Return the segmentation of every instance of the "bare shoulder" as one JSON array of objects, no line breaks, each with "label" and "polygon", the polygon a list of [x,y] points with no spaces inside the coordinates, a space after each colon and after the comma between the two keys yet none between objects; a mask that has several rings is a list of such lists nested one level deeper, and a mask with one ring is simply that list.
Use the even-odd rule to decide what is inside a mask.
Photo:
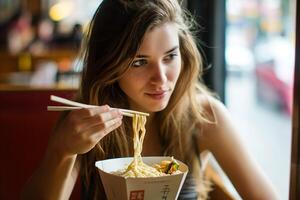
[{"label": "bare shoulder", "polygon": [[213,122],[217,122],[218,119],[224,117],[229,117],[224,115],[228,115],[228,111],[224,104],[221,101],[214,97],[209,95],[199,95],[198,94],[197,99],[202,110],[206,113],[209,120],[209,121]]},{"label": "bare shoulder", "polygon": [[[212,151],[216,149],[215,147],[220,147],[224,145],[226,146],[234,140],[239,140],[238,134],[235,126],[231,116],[228,110],[224,104],[218,99],[211,96],[205,95],[199,95],[198,98],[199,104],[201,108],[205,114],[207,122],[201,123],[201,134],[199,134],[199,139],[204,147]],[[235,141],[238,142],[240,141]],[[221,148],[216,148],[219,149]]]},{"label": "bare shoulder", "polygon": [[200,108],[210,116],[210,122],[200,124],[198,139],[198,143],[201,151],[206,150],[211,151],[217,161],[232,182],[243,199],[278,199],[276,192],[271,183],[260,168],[246,147],[246,146],[236,125],[229,112],[223,103],[212,97],[199,97]]},{"label": "bare shoulder", "polygon": [[[200,107],[199,109],[204,113],[206,124],[205,122],[200,125],[207,129],[205,130],[212,128],[224,127],[227,123],[231,123],[231,117],[227,109],[223,103],[221,101],[214,97],[206,95],[198,95],[197,98]],[[207,133],[207,131],[204,132]]]}]

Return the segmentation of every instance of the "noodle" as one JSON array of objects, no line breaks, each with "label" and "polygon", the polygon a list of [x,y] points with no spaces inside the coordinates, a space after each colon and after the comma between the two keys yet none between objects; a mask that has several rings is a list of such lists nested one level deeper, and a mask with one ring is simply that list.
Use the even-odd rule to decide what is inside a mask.
[{"label": "noodle", "polygon": [[146,131],[145,127],[146,121],[146,116],[145,116],[134,114],[133,121],[133,137],[134,155],[133,160],[128,166],[125,170],[119,171],[114,174],[116,174],[120,175],[126,178],[129,177],[153,177],[162,176],[165,174],[161,172],[160,172],[155,168],[147,165],[143,163],[141,155],[143,143]]},{"label": "noodle", "polygon": [[138,115],[139,114],[134,114],[133,121],[133,138],[134,154],[133,161],[129,164],[127,168],[112,173],[114,174],[122,176],[126,178],[131,177],[152,177],[165,176],[169,174],[178,173],[179,171],[174,170],[170,173],[167,171],[163,172],[161,168],[165,168],[168,164],[167,168],[169,168],[173,166],[179,166],[177,162],[175,160],[162,162],[162,165],[160,165],[156,164],[156,167],[152,167],[148,165],[145,164],[142,160],[141,154],[142,150],[143,143],[146,131],[145,127],[146,121],[146,116]]}]

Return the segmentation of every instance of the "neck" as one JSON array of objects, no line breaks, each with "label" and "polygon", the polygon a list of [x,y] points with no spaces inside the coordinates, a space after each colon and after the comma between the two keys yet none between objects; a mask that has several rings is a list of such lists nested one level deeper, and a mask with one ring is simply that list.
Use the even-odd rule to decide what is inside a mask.
[{"label": "neck", "polygon": [[146,130],[150,130],[149,131],[156,127],[155,118],[156,114],[154,113],[150,113],[150,116],[147,117],[146,128],[145,126]]},{"label": "neck", "polygon": [[149,117],[147,117],[146,129],[146,133],[143,146],[143,150],[142,155],[145,156],[158,156],[163,154],[163,152],[161,144],[161,140],[159,134],[157,119],[155,114],[151,113]]}]

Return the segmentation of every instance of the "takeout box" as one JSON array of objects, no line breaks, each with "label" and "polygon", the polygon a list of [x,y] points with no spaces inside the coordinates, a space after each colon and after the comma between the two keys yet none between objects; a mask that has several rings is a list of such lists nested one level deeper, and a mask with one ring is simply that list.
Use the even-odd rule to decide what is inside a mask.
[{"label": "takeout box", "polygon": [[[183,163],[177,160],[179,164],[179,169],[182,173],[177,174],[158,177],[136,178],[126,178],[110,173],[124,168],[132,162],[133,158],[131,157],[122,158],[110,159],[101,161],[97,161],[95,164],[99,171],[106,195],[109,200],[150,200],[157,199],[172,200],[177,199],[185,179],[188,171],[188,167]],[[151,166],[155,164],[159,163],[163,160],[171,160],[171,157],[143,157],[143,162]]]}]

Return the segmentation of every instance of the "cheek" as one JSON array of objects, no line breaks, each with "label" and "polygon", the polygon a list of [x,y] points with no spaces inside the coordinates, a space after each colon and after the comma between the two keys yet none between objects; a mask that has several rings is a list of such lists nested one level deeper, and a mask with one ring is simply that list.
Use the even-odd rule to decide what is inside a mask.
[{"label": "cheek", "polygon": [[129,93],[131,89],[130,88],[132,87],[132,83],[131,83],[130,79],[129,79],[126,77],[123,78],[119,80],[119,85],[123,92],[127,95],[128,95],[128,91]]},{"label": "cheek", "polygon": [[178,62],[175,67],[174,65],[170,70],[169,75],[169,80],[170,80],[176,83],[180,74],[182,69],[181,68],[181,62]]},{"label": "cheek", "polygon": [[123,92],[128,96],[134,96],[137,91],[138,93],[140,86],[141,88],[142,82],[141,84],[140,76],[136,76],[132,74],[127,74],[119,80],[119,85]]}]

